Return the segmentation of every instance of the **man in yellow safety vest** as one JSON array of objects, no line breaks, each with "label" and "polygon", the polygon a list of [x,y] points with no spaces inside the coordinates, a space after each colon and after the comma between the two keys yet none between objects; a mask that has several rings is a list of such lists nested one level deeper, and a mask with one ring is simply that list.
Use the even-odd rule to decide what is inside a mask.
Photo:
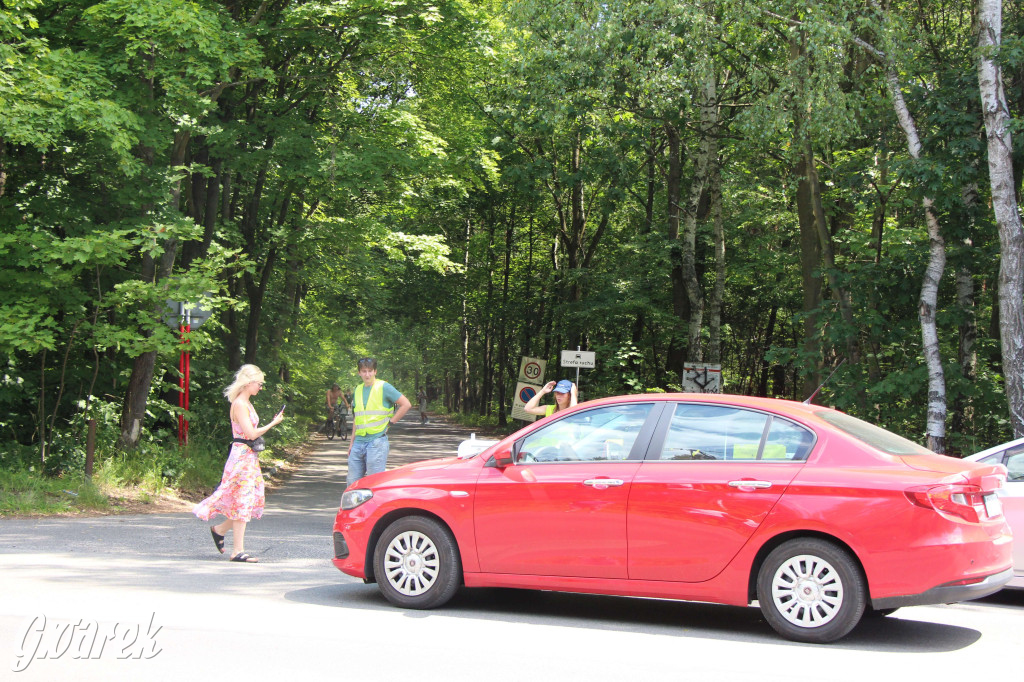
[{"label": "man in yellow safety vest", "polygon": [[352,437],[348,457],[347,488],[364,476],[384,471],[389,451],[387,432],[388,427],[399,420],[411,407],[410,401],[390,384],[376,378],[377,364],[375,359],[366,357],[358,360],[357,369],[363,383],[355,388],[352,403],[354,413]]}]

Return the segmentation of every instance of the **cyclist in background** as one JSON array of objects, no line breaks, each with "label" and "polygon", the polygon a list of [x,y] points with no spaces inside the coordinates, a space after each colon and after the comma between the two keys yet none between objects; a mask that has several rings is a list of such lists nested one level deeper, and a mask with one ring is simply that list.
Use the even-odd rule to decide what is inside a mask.
[{"label": "cyclist in background", "polygon": [[326,393],[326,419],[324,429],[326,430],[334,414],[335,407],[338,405],[339,400],[345,405],[346,411],[350,408],[350,404],[346,398],[338,384],[334,383]]}]

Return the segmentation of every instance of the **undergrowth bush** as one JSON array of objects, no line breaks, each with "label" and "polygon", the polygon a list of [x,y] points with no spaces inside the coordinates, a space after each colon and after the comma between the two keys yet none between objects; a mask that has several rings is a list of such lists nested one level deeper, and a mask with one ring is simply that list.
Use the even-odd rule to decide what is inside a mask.
[{"label": "undergrowth bush", "polygon": [[[211,427],[203,420],[191,426],[188,446],[179,447],[176,430],[169,428],[152,428],[144,431],[136,448],[126,451],[118,449],[120,406],[97,400],[88,405],[81,402],[79,411],[64,428],[55,431],[45,461],[40,461],[40,448],[10,443],[0,444],[0,514],[60,513],[81,509],[102,509],[110,506],[108,495],[116,495],[118,489],[134,488],[144,501],[171,492],[186,499],[198,499],[210,493],[220,482],[230,443],[229,427],[225,418]],[[286,419],[267,436],[268,448],[260,454],[265,466],[282,458],[285,448],[304,440],[308,433],[309,419],[297,416]],[[98,421],[93,476],[91,481],[84,476],[88,414]]]},{"label": "undergrowth bush", "polygon": [[48,514],[70,512],[79,509],[102,510],[109,507],[109,500],[94,483],[80,474],[57,478],[42,475],[30,467],[17,467],[0,469],[0,514],[28,514],[41,513]]}]

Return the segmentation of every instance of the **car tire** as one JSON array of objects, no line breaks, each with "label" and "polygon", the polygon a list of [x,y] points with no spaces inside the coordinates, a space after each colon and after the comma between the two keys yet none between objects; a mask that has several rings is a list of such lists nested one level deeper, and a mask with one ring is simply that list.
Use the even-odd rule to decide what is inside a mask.
[{"label": "car tire", "polygon": [[418,516],[406,516],[395,521],[386,528],[376,544],[374,555],[374,573],[380,590],[387,600],[399,607],[418,609],[428,609],[441,606],[452,598],[462,583],[461,562],[455,539],[446,527],[434,519]]},{"label": "car tire", "polygon": [[867,594],[865,581],[857,564],[847,551],[830,542],[814,538],[803,538],[785,542],[770,553],[758,571],[757,596],[763,615],[775,631],[789,640],[811,643],[825,643],[834,641],[846,635],[858,624],[866,608]]}]

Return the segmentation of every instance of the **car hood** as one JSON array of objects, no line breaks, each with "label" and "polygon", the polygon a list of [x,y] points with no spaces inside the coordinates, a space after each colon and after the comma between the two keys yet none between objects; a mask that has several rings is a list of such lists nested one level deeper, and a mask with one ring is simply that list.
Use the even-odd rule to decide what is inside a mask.
[{"label": "car hood", "polygon": [[413,477],[420,478],[429,478],[432,472],[446,469],[461,462],[456,456],[415,462],[382,472],[366,476],[359,480],[358,488],[367,488],[389,484],[398,479]]},{"label": "car hood", "polygon": [[392,471],[398,472],[419,471],[425,471],[433,469],[441,469],[446,468],[461,461],[457,456],[449,456],[451,457],[440,458],[415,462],[398,467]]}]

